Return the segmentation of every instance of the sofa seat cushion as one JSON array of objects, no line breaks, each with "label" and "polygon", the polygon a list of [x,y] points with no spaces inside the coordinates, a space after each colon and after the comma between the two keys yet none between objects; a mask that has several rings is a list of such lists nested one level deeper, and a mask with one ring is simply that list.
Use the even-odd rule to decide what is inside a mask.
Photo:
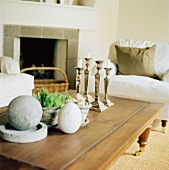
[{"label": "sofa seat cushion", "polygon": [[108,90],[108,94],[110,95],[123,97],[137,99],[149,101],[164,103],[169,103],[169,83],[163,82],[152,78],[141,76],[133,76],[135,75],[127,76],[121,75],[117,75],[115,76],[111,76],[109,85]]},{"label": "sofa seat cushion", "polygon": [[0,73],[0,101],[3,98],[18,95],[16,94],[20,94],[20,91],[24,91],[28,90],[31,91],[34,87],[34,77],[28,74],[23,73],[19,73],[11,74]]}]

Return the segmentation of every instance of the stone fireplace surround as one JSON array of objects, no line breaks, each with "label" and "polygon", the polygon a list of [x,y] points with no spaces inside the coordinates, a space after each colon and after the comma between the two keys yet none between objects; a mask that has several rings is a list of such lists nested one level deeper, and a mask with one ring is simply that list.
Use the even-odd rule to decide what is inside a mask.
[{"label": "stone fireplace surround", "polygon": [[4,25],[4,38],[3,47],[4,55],[7,56],[13,57],[16,61],[20,62],[20,37],[35,38],[56,39],[57,43],[55,47],[55,54],[56,62],[55,66],[60,68],[64,70],[66,73],[68,78],[69,84],[69,89],[75,89],[76,70],[75,69],[78,53],[78,45],[79,33],[79,29],[58,28],[47,27],[33,26],[13,25]]}]

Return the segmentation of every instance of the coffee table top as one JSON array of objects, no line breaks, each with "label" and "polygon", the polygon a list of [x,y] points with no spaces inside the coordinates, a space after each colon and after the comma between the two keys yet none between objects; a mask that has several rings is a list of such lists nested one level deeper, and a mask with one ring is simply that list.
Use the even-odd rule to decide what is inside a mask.
[{"label": "coffee table top", "polygon": [[[71,170],[80,169],[95,169],[104,168],[117,159],[136,139],[147,127],[155,119],[162,108],[163,104],[152,103],[148,102],[121,98],[115,97],[110,98],[114,105],[110,107],[106,110],[102,112],[98,112],[90,111],[88,117],[90,121],[87,125],[80,128],[76,133],[72,134],[66,134],[62,132],[56,128],[50,128],[48,131],[48,137],[40,141],[26,144],[11,143],[0,139],[0,165],[5,166],[10,170],[10,166],[19,167],[23,167],[26,169],[40,169],[38,168],[47,169],[73,169]],[[4,123],[7,120],[4,113],[0,115],[0,124]]]}]

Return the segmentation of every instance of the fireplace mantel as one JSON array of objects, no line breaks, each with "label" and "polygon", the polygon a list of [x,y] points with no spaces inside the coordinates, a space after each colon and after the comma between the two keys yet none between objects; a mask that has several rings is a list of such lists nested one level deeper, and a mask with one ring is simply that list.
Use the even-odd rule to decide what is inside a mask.
[{"label": "fireplace mantel", "polygon": [[48,4],[46,3],[37,2],[13,0],[1,0],[0,4],[1,8],[0,14],[4,17],[0,19],[3,25],[4,24],[24,25],[35,26],[43,26],[52,27],[71,28],[87,30],[96,30],[96,16],[98,9],[93,7],[85,7],[73,5]]}]

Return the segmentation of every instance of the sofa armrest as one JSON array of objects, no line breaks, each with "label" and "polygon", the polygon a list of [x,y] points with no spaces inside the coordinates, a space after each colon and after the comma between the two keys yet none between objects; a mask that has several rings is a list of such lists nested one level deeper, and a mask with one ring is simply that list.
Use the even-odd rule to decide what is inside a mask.
[{"label": "sofa armrest", "polygon": [[117,65],[112,62],[111,61],[111,66],[112,70],[110,72],[110,76],[115,76],[117,73]]},{"label": "sofa armrest", "polygon": [[10,74],[13,73],[20,73],[20,68],[18,62],[17,62],[13,59],[9,57],[3,56],[5,57],[0,57],[0,69],[2,73]]},{"label": "sofa armrest", "polygon": [[169,83],[169,68],[165,73],[162,78],[162,81]]}]

